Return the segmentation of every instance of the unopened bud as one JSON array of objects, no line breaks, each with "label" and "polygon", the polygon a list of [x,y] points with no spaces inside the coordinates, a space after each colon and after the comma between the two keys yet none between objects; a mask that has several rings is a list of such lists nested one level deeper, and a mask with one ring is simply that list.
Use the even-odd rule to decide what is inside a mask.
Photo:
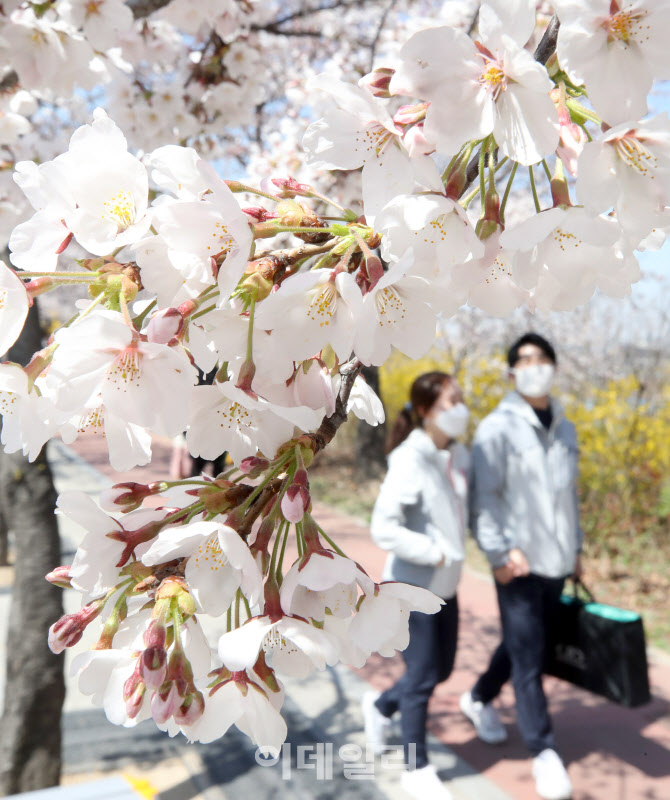
[{"label": "unopened bud", "polygon": [[66,648],[75,644],[81,639],[85,629],[100,613],[104,607],[107,598],[102,598],[89,603],[77,612],[73,614],[63,616],[50,627],[48,634],[48,644],[50,649],[57,654],[61,652]]},{"label": "unopened bud", "polygon": [[142,653],[140,660],[140,671],[142,678],[149,689],[157,689],[164,683],[167,671],[167,653],[163,648],[155,647],[148,647]]},{"label": "unopened bud", "polygon": [[146,690],[146,685],[142,682],[138,682],[130,695],[125,700],[126,713],[130,719],[134,719],[138,715],[143,703]]},{"label": "unopened bud", "polygon": [[246,207],[241,210],[254,222],[262,222],[276,218],[277,214],[261,207]]},{"label": "unopened bud", "polygon": [[389,86],[391,79],[396,71],[391,68],[378,68],[363,76],[358,82],[359,86],[368,88],[375,97],[386,99],[391,97]]},{"label": "unopened bud", "polygon": [[57,285],[57,283],[52,277],[44,276],[32,280],[25,284],[24,287],[30,299],[31,300],[40,295],[49,291]]},{"label": "unopened bud", "polygon": [[289,486],[281,500],[281,510],[285,518],[288,522],[295,523],[300,522],[309,507],[311,501],[306,471],[300,468],[296,473],[293,483]]},{"label": "unopened bud", "polygon": [[279,196],[286,198],[291,198],[297,196],[310,196],[313,188],[308,185],[298,183],[294,178],[289,177],[287,178],[273,178],[271,181],[274,186],[280,189]]},{"label": "unopened bud", "polygon": [[151,712],[152,716],[156,723],[163,724],[178,710],[182,700],[174,683],[168,682],[153,694],[150,704]]},{"label": "unopened bud", "polygon": [[185,320],[177,308],[167,308],[159,311],[152,316],[147,326],[146,332],[148,341],[153,343],[166,344],[170,342],[182,332]]},{"label": "unopened bud", "polygon": [[240,463],[238,469],[244,474],[253,479],[258,477],[269,467],[269,460],[255,456],[250,456],[243,459]]},{"label": "unopened bud", "polygon": [[236,387],[255,396],[252,387],[253,380],[256,372],[256,367],[253,360],[246,359],[242,365],[239,372]]},{"label": "unopened bud", "polygon": [[186,695],[181,705],[173,715],[176,723],[180,725],[191,725],[201,717],[204,711],[205,704],[203,695],[199,690]]},{"label": "unopened bud", "polygon": [[122,510],[128,512],[140,507],[144,499],[149,496],[156,493],[155,488],[157,484],[147,485],[133,482],[118,483],[109,489],[103,491],[100,496],[100,504],[103,510],[110,512]]},{"label": "unopened bud", "polygon": [[71,588],[71,577],[70,572],[71,566],[60,566],[55,569],[46,575],[45,579],[49,582],[61,588]]},{"label": "unopened bud", "polygon": [[393,116],[393,120],[396,125],[412,125],[424,121],[429,104],[426,102],[412,105],[405,105],[399,108]]}]

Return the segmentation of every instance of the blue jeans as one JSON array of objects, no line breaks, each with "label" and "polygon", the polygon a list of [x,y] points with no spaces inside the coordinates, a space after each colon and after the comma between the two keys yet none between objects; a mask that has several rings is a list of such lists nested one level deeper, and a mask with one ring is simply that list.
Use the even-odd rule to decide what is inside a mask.
[{"label": "blue jeans", "polygon": [[547,748],[555,749],[554,738],[542,681],[542,676],[548,645],[565,578],[549,578],[532,574],[525,577],[516,578],[507,584],[496,584],[502,629],[502,642],[494,652],[487,670],[479,679],[472,690],[473,700],[489,703],[498,695],[504,683],[511,677],[515,693],[517,721],[523,740],[533,757]]},{"label": "blue jeans", "polygon": [[447,601],[436,614],[431,615],[418,612],[411,612],[409,618],[410,641],[402,654],[406,665],[406,672],[393,686],[379,696],[376,702],[377,709],[385,716],[390,717],[399,710],[401,714],[401,728],[406,764],[410,764],[409,744],[416,744],[416,768],[422,768],[428,764],[426,741],[426,727],[428,702],[436,685],[450,676],[454,664],[458,632],[458,603],[456,595]]}]

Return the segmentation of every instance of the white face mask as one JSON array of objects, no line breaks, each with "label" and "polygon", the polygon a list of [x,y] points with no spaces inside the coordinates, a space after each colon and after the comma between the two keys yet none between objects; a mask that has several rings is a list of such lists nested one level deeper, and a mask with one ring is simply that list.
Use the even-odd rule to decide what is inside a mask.
[{"label": "white face mask", "polygon": [[440,431],[451,438],[457,438],[463,435],[467,428],[469,417],[469,410],[462,402],[450,408],[442,411],[435,419],[435,424]]},{"label": "white face mask", "polygon": [[533,364],[531,365],[513,370],[516,388],[519,393],[525,396],[534,398],[546,396],[550,391],[553,384],[555,368],[552,364]]}]

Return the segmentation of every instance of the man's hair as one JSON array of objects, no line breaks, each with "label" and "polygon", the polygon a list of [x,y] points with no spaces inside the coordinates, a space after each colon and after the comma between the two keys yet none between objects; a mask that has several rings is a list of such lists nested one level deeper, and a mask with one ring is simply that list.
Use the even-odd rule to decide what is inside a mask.
[{"label": "man's hair", "polygon": [[525,334],[512,344],[508,351],[507,358],[509,367],[513,368],[519,359],[519,351],[522,346],[529,344],[537,346],[555,365],[557,361],[556,353],[552,345],[543,337],[533,332],[530,332]]}]

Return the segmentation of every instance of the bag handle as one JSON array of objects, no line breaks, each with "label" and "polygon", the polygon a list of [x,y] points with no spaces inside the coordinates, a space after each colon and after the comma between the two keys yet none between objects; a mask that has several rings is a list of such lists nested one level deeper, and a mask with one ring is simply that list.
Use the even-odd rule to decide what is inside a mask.
[{"label": "bag handle", "polygon": [[578,576],[570,576],[566,581],[572,584],[572,596],[578,599],[580,591],[585,595],[588,602],[596,602],[594,595]]}]

